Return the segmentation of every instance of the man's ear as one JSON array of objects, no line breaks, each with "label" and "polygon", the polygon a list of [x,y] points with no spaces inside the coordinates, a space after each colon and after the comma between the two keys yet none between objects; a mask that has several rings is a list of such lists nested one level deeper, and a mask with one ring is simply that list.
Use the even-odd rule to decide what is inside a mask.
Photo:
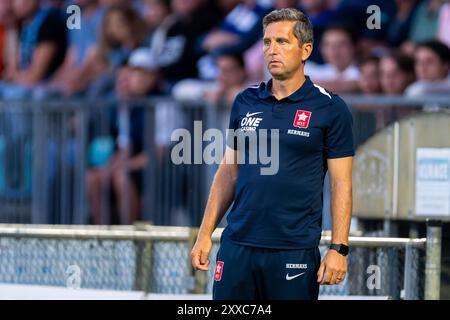
[{"label": "man's ear", "polygon": [[312,52],[313,48],[313,44],[311,43],[305,43],[303,44],[302,45],[302,61],[305,62],[310,56]]}]

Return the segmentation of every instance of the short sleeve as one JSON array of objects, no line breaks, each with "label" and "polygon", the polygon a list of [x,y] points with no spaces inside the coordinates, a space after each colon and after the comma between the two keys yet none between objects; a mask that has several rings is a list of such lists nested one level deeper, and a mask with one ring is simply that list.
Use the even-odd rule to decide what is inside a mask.
[{"label": "short sleeve", "polygon": [[337,158],[353,156],[354,155],[353,126],[353,119],[350,111],[345,102],[341,98],[337,98],[336,102],[331,107],[331,113],[332,115],[327,130],[325,138],[325,152],[326,158]]},{"label": "short sleeve", "polygon": [[229,119],[229,123],[227,133],[227,146],[235,150],[237,150],[237,137],[235,133],[235,132],[238,128],[238,122],[239,109],[242,99],[241,94],[239,94],[235,99],[232,106]]}]

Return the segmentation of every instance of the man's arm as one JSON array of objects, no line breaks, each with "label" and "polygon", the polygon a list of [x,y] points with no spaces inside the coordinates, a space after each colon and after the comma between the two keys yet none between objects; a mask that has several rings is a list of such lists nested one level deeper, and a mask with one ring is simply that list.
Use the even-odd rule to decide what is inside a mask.
[{"label": "man's arm", "polygon": [[55,72],[52,76],[50,80],[50,84],[53,85],[57,86],[62,83],[60,82],[65,82],[71,70],[74,65],[76,54],[75,48],[71,47],[72,48],[69,48],[67,52],[64,60],[62,64]]},{"label": "man's arm", "polygon": [[82,65],[76,68],[70,75],[64,85],[63,90],[66,95],[71,95],[87,88],[90,83],[100,74],[106,70],[107,70],[108,66],[104,60],[101,55],[98,47],[92,47],[87,50],[86,56],[85,60]]},{"label": "man's arm", "polygon": [[347,158],[328,159],[328,163],[330,183],[331,204],[332,218],[332,243],[341,243],[348,244],[348,240],[352,208],[352,163],[353,157],[345,157]]},{"label": "man's arm", "polygon": [[43,42],[38,45],[33,54],[31,64],[27,70],[22,71],[18,71],[15,75],[13,79],[16,82],[23,85],[28,85],[30,86],[35,85],[41,81],[44,77],[56,53],[57,49],[57,45],[52,42]]},{"label": "man's arm", "polygon": [[233,200],[238,172],[237,155],[237,151],[227,146],[225,155],[213,180],[205,211],[196,242],[191,252],[191,260],[193,268],[200,270],[207,271],[209,263],[208,257],[212,246],[212,234],[215,229],[223,217]]},{"label": "man's arm", "polygon": [[[332,243],[343,244],[348,244],[349,231],[351,219],[352,205],[352,165],[353,157],[343,157],[345,158],[327,159],[330,181],[331,206],[332,216]],[[318,272],[318,281],[322,284],[336,284],[343,280],[347,271],[347,259],[335,250],[329,250],[323,260]]]}]

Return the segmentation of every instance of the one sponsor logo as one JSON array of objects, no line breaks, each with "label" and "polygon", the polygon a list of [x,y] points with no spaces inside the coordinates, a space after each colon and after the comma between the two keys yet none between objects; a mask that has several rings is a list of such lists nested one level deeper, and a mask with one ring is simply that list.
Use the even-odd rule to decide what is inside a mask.
[{"label": "one sponsor logo", "polygon": [[220,261],[217,261],[216,266],[214,278],[215,281],[221,281],[222,274],[223,270],[224,262]]},{"label": "one sponsor logo", "polygon": [[312,112],[301,110],[297,110],[296,114],[294,119],[293,126],[304,129],[308,127]]},{"label": "one sponsor logo", "polygon": [[307,269],[307,264],[296,264],[288,263],[287,265],[286,263],[286,268],[289,269]]},{"label": "one sponsor logo", "polygon": [[288,272],[286,275],[286,280],[289,281],[301,276],[302,275],[306,273],[307,272],[302,272],[302,273],[291,276],[290,276]]},{"label": "one sponsor logo", "polygon": [[263,119],[263,118],[258,117],[254,117],[255,115],[263,113],[264,112],[257,112],[251,113],[247,112],[246,116],[241,120],[241,131],[255,131],[258,126]]},{"label": "one sponsor logo", "polygon": [[310,133],[305,131],[296,130],[292,129],[288,129],[287,133],[289,134],[301,136],[308,137],[310,136]]},{"label": "one sponsor logo", "polygon": [[259,112],[251,113],[247,112],[246,117],[251,117],[255,115],[263,113],[264,112]]}]

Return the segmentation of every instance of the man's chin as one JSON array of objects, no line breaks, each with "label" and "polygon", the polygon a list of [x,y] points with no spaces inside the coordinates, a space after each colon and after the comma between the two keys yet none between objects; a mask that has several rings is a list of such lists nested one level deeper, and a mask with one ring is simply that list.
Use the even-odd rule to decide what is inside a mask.
[{"label": "man's chin", "polygon": [[270,72],[272,76],[273,79],[278,80],[286,80],[287,78],[286,74],[279,72]]}]

